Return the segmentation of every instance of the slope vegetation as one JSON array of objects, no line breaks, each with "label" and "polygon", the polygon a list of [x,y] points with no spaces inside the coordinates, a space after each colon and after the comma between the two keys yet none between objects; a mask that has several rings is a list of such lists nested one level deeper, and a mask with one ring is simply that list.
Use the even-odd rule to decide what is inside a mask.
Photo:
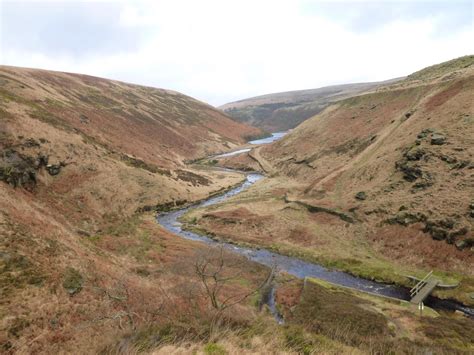
[{"label": "slope vegetation", "polygon": [[[227,174],[185,165],[188,161],[240,145],[249,137],[261,133],[257,129],[235,122],[210,106],[179,93],[81,75],[1,66],[0,76],[0,353],[95,353],[115,336],[120,336],[164,315],[159,307],[164,290],[193,282],[186,276],[179,276],[187,266],[177,266],[178,260],[189,260],[191,266],[196,251],[206,249],[193,243],[179,240],[160,228],[147,211],[164,210],[200,199],[239,183],[244,177],[239,174]],[[183,294],[169,290],[168,296]]]},{"label": "slope vegetation", "polygon": [[[373,92],[342,100],[298,126],[282,139],[269,146],[257,148],[248,155],[257,160],[270,177],[227,203],[204,211],[196,211],[191,215],[202,229],[225,238],[255,245],[264,245],[280,252],[312,260],[366,277],[409,285],[405,275],[414,274],[420,276],[433,269],[446,283],[459,284],[454,290],[437,292],[442,297],[454,297],[468,304],[474,304],[474,160],[474,55],[420,71],[399,82],[382,87]],[[231,223],[234,216],[243,216],[238,223]],[[246,161],[240,156],[238,165]]]}]

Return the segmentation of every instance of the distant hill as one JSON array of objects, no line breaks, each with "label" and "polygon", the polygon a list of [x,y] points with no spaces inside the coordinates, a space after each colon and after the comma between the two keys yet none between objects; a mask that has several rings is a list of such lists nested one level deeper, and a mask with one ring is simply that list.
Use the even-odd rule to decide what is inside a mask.
[{"label": "distant hill", "polygon": [[295,127],[302,122],[320,112],[330,104],[336,101],[356,95],[366,91],[373,90],[380,86],[401,80],[401,78],[382,82],[360,83],[329,86],[315,89],[293,91],[270,94],[259,96],[228,103],[219,107],[224,112],[240,122],[244,122],[263,129],[269,132],[284,131]]}]

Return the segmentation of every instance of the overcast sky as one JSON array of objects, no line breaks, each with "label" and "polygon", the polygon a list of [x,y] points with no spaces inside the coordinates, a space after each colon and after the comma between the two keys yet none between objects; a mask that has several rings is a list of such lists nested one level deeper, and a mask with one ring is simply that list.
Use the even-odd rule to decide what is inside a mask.
[{"label": "overcast sky", "polygon": [[283,91],[314,88],[334,84],[382,80],[405,75],[429,65],[464,55],[474,54],[474,0],[422,1],[338,1],[281,0],[97,1],[16,1],[0,0],[0,64],[77,72],[179,91],[217,106],[227,102],[262,94]]}]

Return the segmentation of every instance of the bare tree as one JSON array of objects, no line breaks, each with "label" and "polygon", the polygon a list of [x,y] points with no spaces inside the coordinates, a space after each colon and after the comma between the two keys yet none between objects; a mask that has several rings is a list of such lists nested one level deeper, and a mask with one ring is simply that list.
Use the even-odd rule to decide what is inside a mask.
[{"label": "bare tree", "polygon": [[226,252],[224,246],[220,245],[219,247],[214,248],[209,252],[200,254],[194,264],[194,270],[202,285],[205,293],[214,311],[210,326],[211,337],[220,322],[225,311],[234,306],[241,303],[251,296],[267,288],[271,285],[275,272],[275,268],[271,268],[263,281],[257,286],[243,292],[231,292],[227,294],[223,292],[226,285],[230,284],[241,278],[243,271],[248,265],[248,261],[243,258],[237,258]]}]

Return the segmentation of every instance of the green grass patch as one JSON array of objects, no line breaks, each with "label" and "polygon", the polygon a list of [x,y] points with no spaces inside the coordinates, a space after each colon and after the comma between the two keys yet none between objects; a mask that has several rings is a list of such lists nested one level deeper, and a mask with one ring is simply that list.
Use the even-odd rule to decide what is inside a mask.
[{"label": "green grass patch", "polygon": [[216,343],[209,343],[204,346],[204,353],[208,355],[223,355],[227,354],[227,352],[224,347]]}]

